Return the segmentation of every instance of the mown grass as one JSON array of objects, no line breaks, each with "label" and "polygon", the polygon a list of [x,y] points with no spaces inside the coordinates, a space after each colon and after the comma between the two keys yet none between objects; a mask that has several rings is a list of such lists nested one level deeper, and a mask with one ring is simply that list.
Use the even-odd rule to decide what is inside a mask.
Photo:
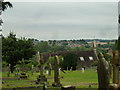
[{"label": "mown grass", "polygon": [[[78,88],[88,88],[90,84],[95,84],[91,86],[96,88],[97,86],[98,88],[97,84],[98,80],[97,79],[97,72],[94,71],[96,70],[89,69],[87,71],[86,69],[84,73],[83,74],[81,70],[73,71],[65,71],[66,73],[61,72],[60,78],[61,76],[62,78],[60,80],[62,85],[64,86],[65,85],[72,85],[77,87]],[[14,79],[15,75],[14,74],[10,74],[10,77],[8,77],[12,79],[3,79],[4,84],[2,84],[2,87],[5,88],[9,88],[24,87],[39,86],[41,85],[34,84],[36,83],[31,81],[36,81],[37,79],[37,75],[38,77],[39,73],[34,73],[34,75],[31,74],[31,72],[28,72],[29,78],[26,80],[19,80],[15,79],[17,80]],[[51,86],[54,81],[53,76],[54,78],[54,74],[52,70],[52,75],[50,76],[47,75],[45,76],[51,79],[48,79],[49,84],[47,85],[51,87]],[[3,78],[7,78],[7,72],[3,72],[2,75]]]}]

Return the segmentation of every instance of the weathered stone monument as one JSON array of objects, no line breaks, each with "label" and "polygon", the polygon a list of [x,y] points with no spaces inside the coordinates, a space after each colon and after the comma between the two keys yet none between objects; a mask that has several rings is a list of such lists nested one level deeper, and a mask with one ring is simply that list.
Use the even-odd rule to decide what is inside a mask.
[{"label": "weathered stone monument", "polygon": [[47,63],[48,69],[48,75],[51,76],[51,73],[52,67],[50,63]]},{"label": "weathered stone monument", "polygon": [[[120,90],[120,76],[119,78],[120,72],[120,11],[119,14],[119,26],[118,30],[119,34],[118,37],[119,35],[118,39],[115,44],[115,51],[113,51],[113,60],[112,58],[111,62],[113,69],[113,84],[110,85],[111,88],[115,90]],[[120,5],[120,1],[118,4]]]},{"label": "weathered stone monument", "polygon": [[98,65],[98,83],[99,87],[98,85],[99,89],[100,90],[104,90],[102,89],[107,90],[109,87],[109,83],[110,75],[109,70],[110,72],[109,68],[110,70],[108,62],[106,61],[102,53],[99,53],[98,58],[99,58]]},{"label": "weathered stone monument", "polygon": [[70,71],[73,71],[73,67],[72,68],[71,66]]},{"label": "weathered stone monument", "polygon": [[113,51],[113,58],[111,62],[112,63],[113,71],[113,84],[110,85],[110,88],[112,88],[112,90],[119,90],[120,89],[120,85],[119,80],[120,80],[119,76],[120,70],[119,72],[120,66],[119,68],[120,64],[120,53],[117,49],[114,53]]},{"label": "weathered stone monument", "polygon": [[82,68],[82,73],[84,73],[84,71],[85,71],[83,67]]},{"label": "weathered stone monument", "polygon": [[113,52],[112,67],[113,65],[113,83],[118,84],[119,84],[119,62],[120,58],[119,51],[117,51]]},{"label": "weathered stone monument", "polygon": [[63,86],[62,85],[61,90],[76,90],[75,87],[76,86],[67,85],[69,86]]},{"label": "weathered stone monument", "polygon": [[47,82],[47,78],[45,77],[43,68],[44,62],[43,57],[38,51],[37,54],[37,61],[39,62],[40,66],[40,75],[38,76],[36,84],[45,84]]},{"label": "weathered stone monument", "polygon": [[59,69],[59,59],[57,55],[54,57],[54,84],[53,82],[52,86],[57,87],[61,87],[62,85],[60,82]]}]

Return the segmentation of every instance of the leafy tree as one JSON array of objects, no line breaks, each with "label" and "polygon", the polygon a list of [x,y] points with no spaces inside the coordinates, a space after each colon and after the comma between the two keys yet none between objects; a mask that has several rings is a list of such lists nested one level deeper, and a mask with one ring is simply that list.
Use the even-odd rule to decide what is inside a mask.
[{"label": "leafy tree", "polygon": [[[5,11],[8,7],[11,8],[14,6],[9,2],[2,2],[2,11]],[[0,2],[1,2],[1,1],[0,0]]]},{"label": "leafy tree", "polygon": [[68,42],[63,42],[62,44],[63,46],[67,46],[68,44]]},{"label": "leafy tree", "polygon": [[50,52],[51,52],[64,51],[65,50],[65,46],[58,46],[54,45],[53,47],[52,45],[49,51]]},{"label": "leafy tree", "polygon": [[67,66],[69,68],[73,67],[74,71],[76,69],[77,63],[77,58],[76,54],[72,53],[68,53],[63,56],[64,58],[62,64],[62,69],[67,69]]},{"label": "leafy tree", "polygon": [[47,41],[40,41],[42,42],[38,42],[35,46],[36,51],[38,51],[42,53],[43,52],[48,52],[50,48],[50,46],[49,46]]},{"label": "leafy tree", "polygon": [[94,66],[98,66],[98,61],[94,61],[94,63],[93,61],[91,65]]},{"label": "leafy tree", "polygon": [[112,57],[108,52],[107,50],[102,49],[98,47],[97,48],[97,53],[102,52],[104,56],[104,58],[108,61],[109,61],[113,58]]},{"label": "leafy tree", "polygon": [[2,37],[2,47],[3,45],[2,50],[2,57],[3,61],[5,61],[9,64],[11,64],[11,67],[10,67],[12,74],[13,72],[13,71],[15,67],[16,64],[21,60],[22,60],[23,57],[26,61],[27,60],[32,57],[35,53],[35,50],[34,49],[32,40],[23,38],[19,39],[16,38],[16,34],[13,34],[13,32],[11,32],[8,34],[10,35],[5,38],[6,37]]},{"label": "leafy tree", "polygon": [[119,37],[115,44],[115,49],[120,51],[120,35]]},{"label": "leafy tree", "polygon": [[81,47],[77,47],[73,48],[73,50],[77,50],[78,51],[79,50],[84,51],[91,50],[91,48],[89,47],[83,46],[79,46]]}]

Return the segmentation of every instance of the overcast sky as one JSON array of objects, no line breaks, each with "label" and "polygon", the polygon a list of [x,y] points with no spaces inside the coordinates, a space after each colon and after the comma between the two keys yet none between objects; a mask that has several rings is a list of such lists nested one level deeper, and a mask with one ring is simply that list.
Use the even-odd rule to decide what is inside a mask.
[{"label": "overcast sky", "polygon": [[14,7],[13,9],[9,9],[2,14],[2,18],[4,22],[3,27],[3,35],[7,36],[9,32],[12,31],[17,34],[17,37],[21,37],[34,38],[41,40],[58,39],[85,39],[94,38],[95,35],[95,38],[110,39],[116,39],[118,36],[118,26],[117,22],[118,16],[118,3],[116,2],[90,2],[64,2],[44,2],[46,3],[40,2],[28,2],[24,3],[20,2],[13,2]]}]

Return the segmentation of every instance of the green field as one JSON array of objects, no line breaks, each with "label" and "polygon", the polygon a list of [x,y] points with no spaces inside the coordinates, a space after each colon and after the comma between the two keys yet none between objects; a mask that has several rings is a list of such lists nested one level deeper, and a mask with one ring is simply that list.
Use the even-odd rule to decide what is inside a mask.
[{"label": "green field", "polygon": [[[91,87],[95,88],[98,87],[97,82],[98,82],[97,79],[97,72],[94,71],[96,70],[89,69],[87,71],[86,69],[84,73],[83,74],[81,70],[75,71],[65,71],[66,73],[61,72],[60,74],[61,80],[60,78],[61,83],[63,86],[68,85],[72,85],[77,87],[78,88],[88,88],[91,83]],[[2,75],[3,80],[4,84],[2,84],[2,87],[5,88],[9,88],[24,87],[28,87],[37,86],[41,86],[34,83],[36,82],[33,82],[37,80],[36,77],[40,74],[38,73],[34,73],[34,75],[31,74],[31,72],[28,72],[29,78],[26,80],[20,80],[16,79],[15,74],[10,74],[10,77],[7,77],[7,72],[3,72]],[[54,78],[53,73],[54,75],[53,71],[51,76],[46,75],[48,79],[49,84],[47,84],[50,88],[51,86],[54,81],[53,76]]]}]

